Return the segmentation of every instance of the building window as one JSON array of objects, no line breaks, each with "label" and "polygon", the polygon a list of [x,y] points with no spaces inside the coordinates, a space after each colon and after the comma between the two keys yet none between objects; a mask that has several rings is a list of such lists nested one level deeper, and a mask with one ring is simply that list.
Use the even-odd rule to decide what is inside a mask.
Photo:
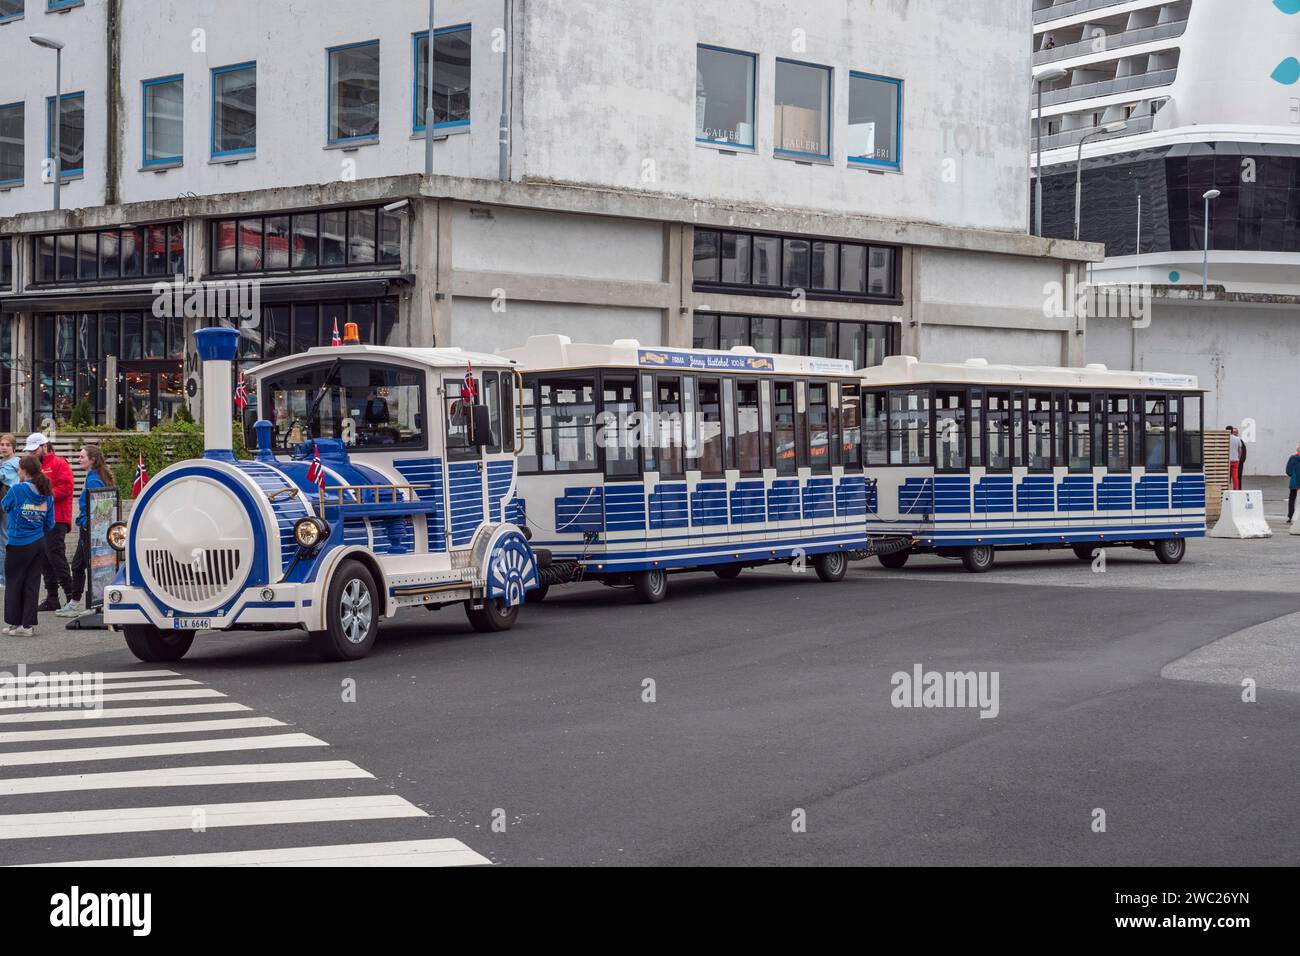
[{"label": "building window", "polygon": [[210,220],[210,250],[209,273],[218,274],[387,268],[401,263],[400,214],[388,212],[378,206],[324,211],[214,220]]},{"label": "building window", "polygon": [[215,157],[250,154],[256,151],[256,102],[257,84],[255,63],[245,63],[214,69],[212,73],[211,155]]},{"label": "building window", "polygon": [[471,58],[471,29],[469,25],[461,25],[436,30],[434,42],[434,68],[432,104],[428,103],[428,31],[414,34],[413,129],[419,133],[425,130],[425,110],[431,105],[434,112],[435,129],[469,126],[470,120]]},{"label": "building window", "polygon": [[850,163],[897,169],[901,163],[901,111],[902,81],[895,79],[854,72],[850,74],[849,95],[848,158]]},{"label": "building window", "polygon": [[0,22],[18,19],[24,15],[24,0],[0,0]]},{"label": "building window", "polygon": [[75,233],[49,234],[35,237],[34,245],[33,277],[35,285],[61,285],[113,283],[173,276],[184,272],[184,234],[180,222],[171,222]]},{"label": "building window", "polygon": [[47,11],[51,12],[74,7],[83,5],[86,0],[47,0]]},{"label": "building window", "polygon": [[0,237],[0,293],[13,291],[13,237]]},{"label": "building window", "polygon": [[6,186],[21,185],[24,180],[24,132],[25,104],[21,102],[0,105],[0,187]]},{"label": "building window", "polygon": [[380,41],[370,41],[327,50],[328,62],[329,118],[328,141],[334,143],[377,137],[379,132],[380,72]]},{"label": "building window", "polygon": [[[61,97],[59,115],[61,178],[84,174],[84,136],[85,130],[84,107],[84,92],[65,94]],[[54,97],[47,97],[47,158],[53,161],[54,125]]]},{"label": "building window", "polygon": [[737,346],[749,346],[761,353],[779,353],[843,359],[849,361],[855,369],[879,365],[887,355],[895,354],[894,324],[813,319],[782,319],[736,315],[716,315],[699,311],[694,318],[693,347],[698,349],[727,350]]},{"label": "building window", "polygon": [[874,299],[897,300],[898,248],[826,240],[726,232],[706,229],[695,229],[693,278],[697,290],[704,291],[717,287],[759,294],[787,295],[796,289],[804,290],[808,299],[868,300]]},{"label": "building window", "polygon": [[179,75],[144,81],[141,85],[144,115],[143,132],[143,165],[147,167],[179,164],[183,157],[183,78]]},{"label": "building window", "polygon": [[776,65],[774,127],[775,153],[801,157],[830,158],[830,133],[831,69],[778,58]]},{"label": "building window", "polygon": [[755,127],[756,55],[701,44],[697,49],[696,107],[695,134],[697,142],[718,145],[752,149],[755,144],[754,135]]}]

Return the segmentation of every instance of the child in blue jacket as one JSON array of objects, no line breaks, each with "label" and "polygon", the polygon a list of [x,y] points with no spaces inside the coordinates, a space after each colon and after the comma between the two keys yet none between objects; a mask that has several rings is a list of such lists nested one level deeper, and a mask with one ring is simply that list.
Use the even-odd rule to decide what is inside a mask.
[{"label": "child in blue jacket", "polygon": [[5,553],[6,585],[4,605],[5,634],[20,637],[31,636],[37,620],[37,609],[45,557],[45,534],[54,527],[54,505],[50,480],[44,473],[38,459],[32,456],[22,458],[18,469],[20,482],[8,491],[0,505],[8,517],[8,542]]}]

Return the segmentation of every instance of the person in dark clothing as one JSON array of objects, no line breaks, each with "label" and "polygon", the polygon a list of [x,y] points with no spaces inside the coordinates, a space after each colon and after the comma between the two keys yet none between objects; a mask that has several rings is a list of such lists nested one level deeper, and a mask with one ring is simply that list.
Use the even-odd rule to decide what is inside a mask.
[{"label": "person in dark clothing", "polygon": [[1289,490],[1287,519],[1288,523],[1293,521],[1298,490],[1300,490],[1300,446],[1297,446],[1296,452],[1289,457],[1285,470],[1287,476],[1289,480]]},{"label": "person in dark clothing", "polygon": [[19,466],[20,482],[7,493],[0,505],[9,517],[9,536],[5,554],[6,580],[4,607],[5,627],[2,633],[12,636],[31,636],[37,620],[37,605],[45,556],[45,536],[53,526],[55,506],[50,482],[37,458],[29,456],[22,459]]},{"label": "person in dark clothing", "polygon": [[89,492],[97,489],[114,487],[115,480],[100,448],[94,444],[87,444],[80,450],[79,463],[87,476],[79,500],[78,514],[75,520],[78,530],[78,543],[71,569],[71,589],[68,593],[69,602],[56,613],[63,617],[79,617],[84,611],[81,599],[86,584],[90,561]]},{"label": "person in dark clothing", "polygon": [[53,526],[45,538],[47,552],[44,564],[46,597],[39,609],[45,611],[58,611],[62,607],[58,598],[59,589],[71,597],[71,572],[67,557],[65,540],[72,527],[72,503],[75,485],[73,474],[67,461],[55,453],[46,436],[40,433],[33,433],[27,437],[24,450],[36,457],[51,484],[55,513]]}]

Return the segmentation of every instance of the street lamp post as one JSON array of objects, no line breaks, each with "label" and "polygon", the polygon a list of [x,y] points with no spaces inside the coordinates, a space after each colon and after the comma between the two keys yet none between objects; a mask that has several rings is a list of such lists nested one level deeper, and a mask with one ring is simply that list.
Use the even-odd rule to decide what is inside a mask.
[{"label": "street lamp post", "polygon": [[61,92],[61,53],[64,43],[48,35],[42,34],[32,34],[29,38],[33,43],[41,47],[54,50],[56,54],[56,91],[53,110],[53,158],[54,168],[53,191],[53,210],[60,210],[60,194],[62,170],[61,165],[61,119],[62,115]]},{"label": "street lamp post", "polygon": [[1116,134],[1126,129],[1127,125],[1126,121],[1117,121],[1089,133],[1082,137],[1078,145],[1078,151],[1076,167],[1074,227],[1074,238],[1077,242],[1080,237],[1081,209],[1081,175],[1083,146],[1090,139],[1103,134]]},{"label": "street lamp post", "polygon": [[1037,158],[1035,169],[1035,235],[1042,236],[1042,88],[1045,82],[1053,82],[1066,76],[1069,71],[1059,68],[1051,68],[1035,75],[1037,102],[1035,131],[1036,135]]},{"label": "street lamp post", "polygon": [[434,125],[433,91],[434,81],[435,17],[435,0],[429,0],[427,51],[425,117],[425,177],[431,177],[433,172],[433,147]]},{"label": "street lamp post", "polygon": [[1210,203],[1221,195],[1220,189],[1211,189],[1203,194],[1203,199],[1205,203],[1204,230],[1203,286],[1201,291],[1204,299],[1208,293],[1208,255],[1210,243]]}]

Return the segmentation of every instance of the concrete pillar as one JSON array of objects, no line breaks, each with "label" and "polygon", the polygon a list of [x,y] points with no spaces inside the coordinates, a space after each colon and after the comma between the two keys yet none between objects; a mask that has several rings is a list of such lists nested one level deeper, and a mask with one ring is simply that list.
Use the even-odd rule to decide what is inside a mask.
[{"label": "concrete pillar", "polygon": [[923,317],[922,297],[923,281],[922,257],[912,248],[904,247],[902,251],[900,286],[903,302],[901,309],[902,323],[899,347],[900,354],[914,356],[923,360],[921,345],[921,333]]},{"label": "concrete pillar", "polygon": [[434,199],[422,199],[413,203],[410,220],[411,236],[409,269],[415,277],[414,285],[402,318],[407,324],[407,342],[414,347],[448,346],[457,344],[450,340],[450,300],[445,297],[450,285],[450,204]]},{"label": "concrete pillar", "polygon": [[664,311],[662,324],[662,347],[689,348],[693,345],[694,309],[693,270],[694,226],[667,224],[665,228],[664,247],[664,279],[673,290],[673,300],[678,306]]}]

